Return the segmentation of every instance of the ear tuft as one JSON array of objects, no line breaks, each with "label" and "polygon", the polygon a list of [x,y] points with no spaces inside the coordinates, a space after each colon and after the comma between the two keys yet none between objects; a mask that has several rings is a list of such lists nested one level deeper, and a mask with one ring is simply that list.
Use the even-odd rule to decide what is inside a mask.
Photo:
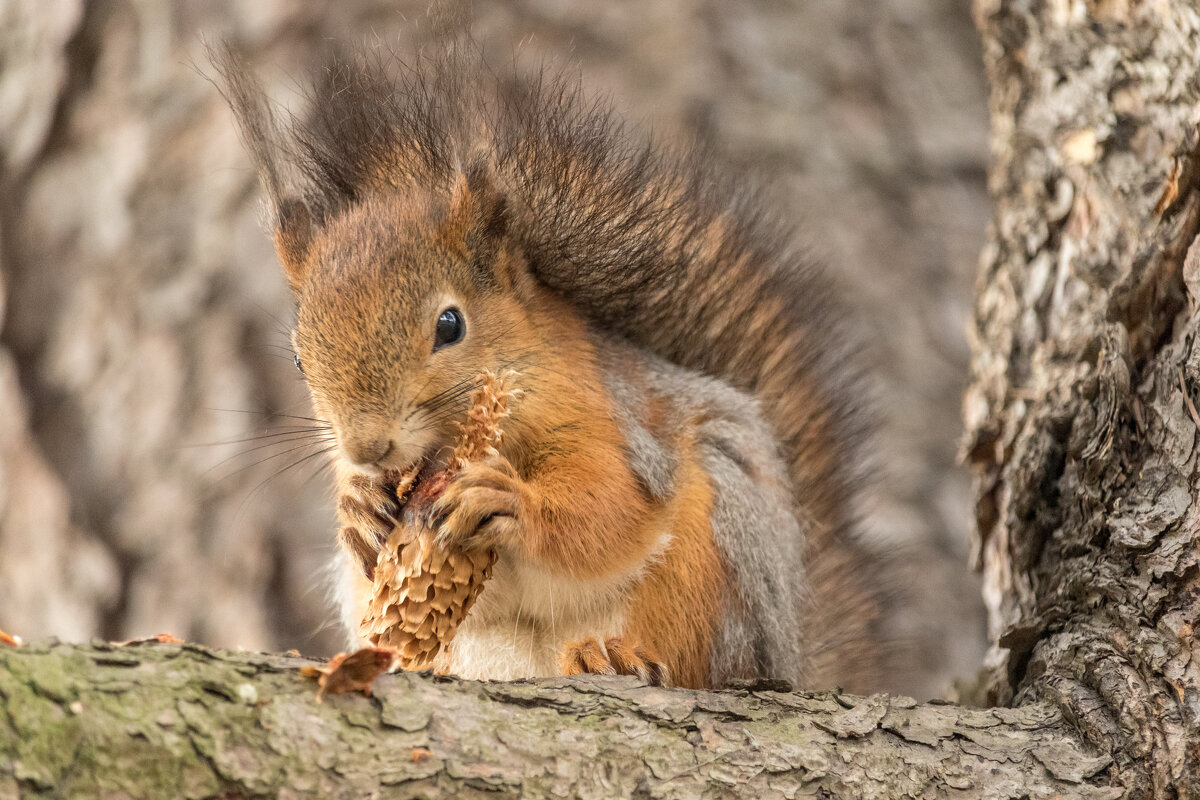
[{"label": "ear tuft", "polygon": [[294,170],[286,137],[281,136],[271,104],[252,71],[232,45],[227,42],[217,48],[206,44],[209,57],[218,74],[215,84],[231,107],[242,139],[254,164],[270,203],[276,249],[293,290],[298,288],[303,278],[303,267],[316,224],[312,212],[302,200],[291,198],[297,192],[287,176]]},{"label": "ear tuft", "polygon": [[449,209],[438,229],[439,234],[448,245],[465,255],[467,251],[467,241],[475,215],[475,200],[468,183],[467,177],[463,174],[459,174],[452,189]]}]

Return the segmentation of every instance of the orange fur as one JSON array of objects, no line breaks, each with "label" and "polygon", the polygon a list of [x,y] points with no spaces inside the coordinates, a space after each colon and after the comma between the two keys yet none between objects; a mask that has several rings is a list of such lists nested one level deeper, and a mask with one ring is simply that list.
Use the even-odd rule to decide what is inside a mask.
[{"label": "orange fur", "polygon": [[274,237],[274,243],[278,257],[285,270],[289,283],[294,291],[303,282],[306,257],[307,242],[310,235],[310,224],[308,212],[301,207],[296,209],[290,222],[277,228]]},{"label": "orange fur", "polygon": [[662,513],[671,519],[672,541],[664,553],[649,569],[644,578],[632,591],[625,635],[635,641],[651,643],[666,666],[673,684],[696,688],[709,686],[709,655],[718,623],[724,613],[728,595],[728,579],[714,542],[709,517],[712,505],[712,494],[705,475],[692,458],[687,458],[680,471],[678,492]]},{"label": "orange fur", "polygon": [[[669,531],[670,542],[629,592],[627,626],[621,633],[633,642],[652,646],[675,684],[692,687],[709,686],[709,650],[726,601],[727,578],[711,530],[712,493],[690,441],[679,443],[683,456],[676,493],[665,506],[651,507],[630,471],[601,377],[595,367],[582,321],[559,301],[547,294],[536,314],[552,332],[551,338],[573,354],[569,369],[548,371],[544,385],[530,395],[516,420],[509,457],[518,465],[534,465],[525,479],[536,518],[526,518],[522,538],[514,544],[530,558],[577,578],[593,578],[622,571],[647,558],[661,531]],[[652,421],[665,422],[662,404],[652,404]],[[544,435],[530,437],[528,419],[537,419]],[[560,429],[570,433],[545,434]]]},{"label": "orange fur", "polygon": [[530,313],[546,340],[555,342],[555,350],[571,357],[550,368],[532,370],[526,380],[536,377],[536,389],[527,391],[506,428],[504,454],[525,478],[526,506],[532,513],[525,519],[521,539],[512,545],[551,569],[579,578],[592,578],[627,569],[643,558],[656,542],[655,519],[631,472],[622,448],[622,443],[583,322],[560,301],[543,292],[537,307]]}]

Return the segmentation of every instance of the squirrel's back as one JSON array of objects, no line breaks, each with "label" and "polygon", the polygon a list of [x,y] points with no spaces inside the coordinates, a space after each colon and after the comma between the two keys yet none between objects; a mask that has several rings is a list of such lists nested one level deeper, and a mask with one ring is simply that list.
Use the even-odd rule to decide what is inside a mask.
[{"label": "squirrel's back", "polygon": [[[544,71],[530,79],[496,75],[469,46],[406,64],[394,58],[335,63],[312,93],[311,112],[279,135],[268,110],[234,68],[226,67],[226,83],[273,203],[283,248],[290,226],[285,196],[298,194],[320,225],[372,192],[419,187],[450,190],[457,176],[483,173],[505,197],[511,234],[519,241],[533,274],[594,324],[687,369],[720,379],[757,397],[787,467],[798,514],[812,522],[804,553],[814,601],[802,625],[815,684],[871,688],[886,668],[887,636],[882,633],[888,566],[853,534],[860,515],[865,410],[853,353],[853,336],[824,276],[798,246],[795,232],[751,181],[726,171],[701,147],[670,148],[652,142],[623,124],[605,104],[587,99],[576,79]],[[760,595],[770,590],[743,575],[738,590]],[[729,561],[738,562],[741,542],[721,543]],[[270,154],[289,153],[288,168]]]}]

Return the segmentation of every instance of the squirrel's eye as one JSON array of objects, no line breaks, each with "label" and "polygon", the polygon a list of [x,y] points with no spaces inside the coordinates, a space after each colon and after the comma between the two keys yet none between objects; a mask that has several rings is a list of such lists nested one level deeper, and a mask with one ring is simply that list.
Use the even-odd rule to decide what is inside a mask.
[{"label": "squirrel's eye", "polygon": [[465,333],[465,321],[461,312],[455,308],[450,308],[443,311],[438,317],[435,334],[434,351],[461,341]]},{"label": "squirrel's eye", "polygon": [[300,356],[298,354],[294,354],[294,364],[296,368],[302,375],[305,374]]}]

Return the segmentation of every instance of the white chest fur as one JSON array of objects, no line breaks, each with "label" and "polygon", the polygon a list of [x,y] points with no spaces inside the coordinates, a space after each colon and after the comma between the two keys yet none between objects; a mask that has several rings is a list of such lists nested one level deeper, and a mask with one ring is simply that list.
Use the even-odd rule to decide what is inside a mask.
[{"label": "white chest fur", "polygon": [[516,564],[502,556],[495,566],[492,576],[450,645],[448,653],[437,666],[465,678],[501,680],[559,675],[558,656],[566,642],[583,638],[620,635],[624,627],[628,585],[635,576],[628,575],[592,580],[582,580],[552,574],[540,568]]}]

